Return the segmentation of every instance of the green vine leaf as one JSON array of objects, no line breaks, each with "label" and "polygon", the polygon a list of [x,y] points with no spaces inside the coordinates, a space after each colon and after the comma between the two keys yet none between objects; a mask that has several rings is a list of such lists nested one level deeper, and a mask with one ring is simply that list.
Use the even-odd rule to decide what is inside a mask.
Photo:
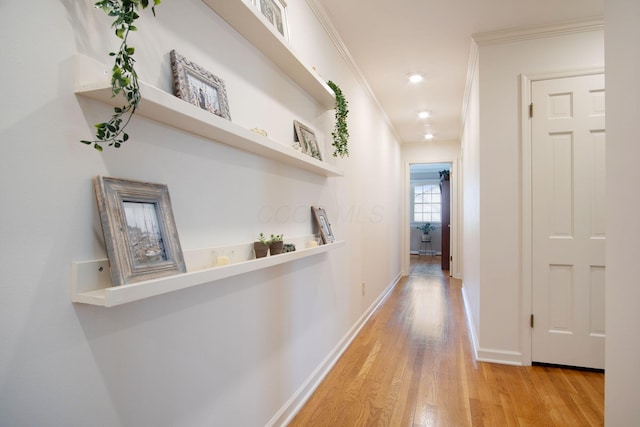
[{"label": "green vine leaf", "polygon": [[[97,151],[103,151],[103,144],[113,147],[118,148],[129,139],[128,134],[124,132],[137,108],[141,99],[137,74],[134,67],[135,61],[133,57],[136,48],[127,45],[127,39],[130,32],[138,30],[134,24],[139,17],[137,12],[139,8],[146,9],[149,5],[149,0],[102,0],[95,3],[95,7],[102,10],[109,16],[115,18],[112,26],[115,30],[115,35],[123,40],[117,52],[110,52],[108,56],[115,57],[111,75],[112,97],[122,93],[127,101],[126,105],[114,108],[114,113],[109,121],[96,124],[95,140],[81,140],[80,142],[87,145],[92,145]],[[155,17],[155,6],[160,4],[162,0],[153,0],[152,11]]]},{"label": "green vine leaf", "polygon": [[330,88],[334,91],[336,100],[335,103],[335,126],[334,130],[331,134],[333,138],[333,142],[332,144],[335,148],[333,155],[334,157],[341,156],[339,157],[349,156],[348,149],[348,142],[349,136],[347,118],[349,112],[348,107],[348,102],[339,86],[335,83],[331,81],[326,82]]}]

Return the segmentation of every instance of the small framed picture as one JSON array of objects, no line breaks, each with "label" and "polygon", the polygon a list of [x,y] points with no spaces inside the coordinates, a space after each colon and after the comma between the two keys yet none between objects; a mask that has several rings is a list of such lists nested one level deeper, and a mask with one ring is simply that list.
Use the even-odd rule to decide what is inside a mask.
[{"label": "small framed picture", "polygon": [[322,160],[315,134],[313,130],[299,122],[294,119],[294,141],[298,143],[299,149],[304,153],[319,160]]},{"label": "small framed picture", "polygon": [[288,29],[286,13],[286,2],[283,0],[252,0],[265,17],[286,40],[288,40]]},{"label": "small framed picture", "polygon": [[172,50],[170,53],[172,68],[174,88],[174,92],[176,96],[194,105],[228,120],[231,120],[227,95],[224,81],[211,73]]},{"label": "small framed picture", "polygon": [[186,272],[185,262],[179,241],[168,190],[166,185],[97,176],[94,181],[95,192],[111,271],[113,285],[118,286]]},{"label": "small framed picture", "polygon": [[320,207],[316,207],[312,206],[311,209],[316,223],[320,231],[323,243],[324,244],[335,243],[335,237],[334,237],[330,222],[324,209]]}]

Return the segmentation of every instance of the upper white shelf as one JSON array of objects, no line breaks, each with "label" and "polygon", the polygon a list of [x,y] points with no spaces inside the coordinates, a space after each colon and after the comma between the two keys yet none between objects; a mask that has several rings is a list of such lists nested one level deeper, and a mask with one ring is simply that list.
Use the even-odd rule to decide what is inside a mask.
[{"label": "upper white shelf", "polygon": [[203,2],[213,10],[281,69],[287,75],[328,110],[335,108],[335,96],[331,88],[311,69],[302,63],[284,39],[260,13],[257,8],[246,4],[241,0],[203,0]]},{"label": "upper white shelf", "polygon": [[[246,244],[223,248],[211,248],[188,251],[183,252],[187,266],[187,273],[164,277],[121,286],[112,286],[108,259],[72,263],[72,302],[108,307],[115,306],[223,279],[279,265],[326,252],[330,250],[345,245],[344,240],[335,243],[309,248],[305,248],[290,252],[277,255],[270,255],[263,258],[246,260],[222,266],[214,266],[214,253],[223,254],[231,248],[235,250],[238,255],[250,251],[251,244]],[[302,244],[305,239],[298,239]]]},{"label": "upper white shelf", "polygon": [[[142,99],[136,113],[142,116],[197,135],[270,159],[303,169],[323,176],[343,176],[343,172],[333,165],[313,158],[294,149],[289,145],[282,144],[258,134],[182,100],[171,94],[143,82],[139,82]],[[108,74],[104,74],[106,67],[99,67],[92,59],[79,55],[77,59],[75,93],[115,106],[123,106],[123,99],[119,97],[112,97],[112,90]]]}]

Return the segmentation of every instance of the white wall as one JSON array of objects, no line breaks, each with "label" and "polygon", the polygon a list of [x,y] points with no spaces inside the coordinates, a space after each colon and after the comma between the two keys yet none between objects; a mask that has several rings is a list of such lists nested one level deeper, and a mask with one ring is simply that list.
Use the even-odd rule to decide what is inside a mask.
[{"label": "white wall", "polygon": [[606,426],[623,426],[640,425],[640,408],[637,397],[640,393],[640,366],[638,362],[640,343],[637,338],[640,321],[640,312],[637,307],[640,299],[640,289],[638,282],[640,271],[638,242],[636,237],[640,234],[640,195],[636,188],[640,178],[640,170],[637,166],[640,150],[637,128],[640,106],[640,53],[636,46],[640,36],[640,3],[634,0],[608,0],[605,4],[606,56],[607,164],[607,246],[606,250],[607,268],[606,318],[607,334],[605,360],[606,376],[605,405],[606,411],[605,422]]},{"label": "white wall", "polygon": [[[521,221],[522,199],[520,133],[520,75],[599,66],[604,66],[604,39],[602,30],[589,31],[498,43],[484,42],[479,44],[478,74],[479,78],[478,96],[479,138],[477,142],[479,175],[479,194],[468,193],[473,201],[465,209],[473,210],[479,202],[479,211],[474,213],[474,218],[479,219],[478,230],[464,228],[472,244],[479,242],[479,259],[464,261],[470,269],[479,269],[479,281],[465,279],[477,335],[477,350],[480,359],[522,364],[522,330],[525,316],[522,312],[521,262],[522,258]],[[477,178],[465,175],[465,184]],[[472,176],[474,166],[464,164]],[[475,154],[469,154],[469,161],[476,161]],[[469,266],[472,261],[476,267]]]},{"label": "white wall", "polygon": [[[361,87],[305,2],[289,2],[292,46],[306,64],[316,67],[321,75],[340,84],[350,102],[351,158],[334,160],[324,124],[333,122],[317,104],[200,0],[161,3],[154,18],[145,10],[130,43],[135,46],[139,77],[151,84],[171,92],[169,52],[173,48],[226,81],[232,121],[248,128],[264,128],[275,140],[290,141],[294,118],[314,126],[326,147],[324,157],[345,170],[344,178],[326,178],[248,154],[137,116],[129,128],[131,138],[122,149],[100,153],[78,142],[91,137],[93,124],[106,119],[112,110],[104,104],[73,95],[73,61],[78,52],[108,64],[107,52],[118,46],[108,19],[92,2],[35,0],[28,9],[18,2],[3,3],[0,19],[0,34],[5,42],[3,53],[4,100],[0,120],[0,197],[0,425],[265,425],[302,385],[400,272],[400,218],[402,170],[399,146],[378,109]],[[260,232],[297,236],[311,233],[310,205],[325,206],[337,237],[347,241],[346,246],[325,255],[109,309],[70,303],[71,261],[106,257],[91,181],[98,174],[168,184],[183,250],[250,241]],[[372,238],[386,243],[371,251]],[[366,281],[366,295],[361,296],[361,281]]]},{"label": "white wall", "polygon": [[479,71],[477,65],[477,46],[472,42],[468,80],[466,109],[465,113],[461,149],[462,201],[460,209],[462,213],[462,250],[463,264],[462,268],[463,294],[472,340],[476,349],[479,347],[477,333],[480,329],[480,296],[481,292],[480,279],[480,175],[480,157],[479,153],[480,137],[479,122],[480,118],[479,105]]}]

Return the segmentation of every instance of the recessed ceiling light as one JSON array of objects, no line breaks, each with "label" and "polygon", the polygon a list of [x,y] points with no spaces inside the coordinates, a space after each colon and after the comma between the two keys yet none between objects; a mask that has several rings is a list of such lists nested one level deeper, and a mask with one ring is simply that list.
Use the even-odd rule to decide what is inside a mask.
[{"label": "recessed ceiling light", "polygon": [[428,111],[422,111],[418,113],[418,117],[421,119],[425,119],[429,117],[430,117],[431,113]]},{"label": "recessed ceiling light", "polygon": [[412,83],[418,83],[424,80],[424,75],[420,73],[410,73],[408,76],[409,81]]},{"label": "recessed ceiling light", "polygon": [[434,139],[434,134],[430,132],[429,132],[424,135],[425,140],[430,140]]}]

